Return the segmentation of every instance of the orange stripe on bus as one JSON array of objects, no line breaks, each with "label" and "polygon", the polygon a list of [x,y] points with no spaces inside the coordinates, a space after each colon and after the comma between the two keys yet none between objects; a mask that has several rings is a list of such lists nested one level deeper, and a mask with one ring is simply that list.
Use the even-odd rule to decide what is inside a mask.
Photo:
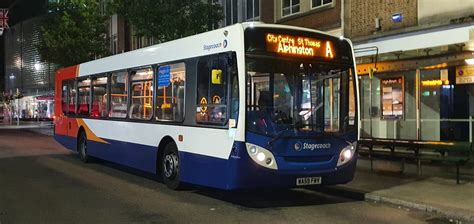
[{"label": "orange stripe on bus", "polygon": [[100,138],[92,132],[92,131],[87,125],[84,121],[83,119],[78,118],[77,120],[76,118],[79,127],[84,127],[84,129],[86,132],[87,139],[93,141],[107,144],[111,144],[106,141]]}]

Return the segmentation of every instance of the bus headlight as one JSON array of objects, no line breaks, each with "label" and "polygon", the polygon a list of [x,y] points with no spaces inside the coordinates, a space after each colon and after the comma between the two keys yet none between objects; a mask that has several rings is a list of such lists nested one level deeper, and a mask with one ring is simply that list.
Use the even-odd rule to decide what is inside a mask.
[{"label": "bus headlight", "polygon": [[350,144],[341,150],[337,164],[337,166],[341,166],[345,164],[351,160],[354,156],[356,149],[357,142],[355,142]]},{"label": "bus headlight", "polygon": [[278,169],[275,159],[273,155],[269,150],[265,149],[264,148],[250,143],[246,143],[246,145],[247,151],[251,159],[258,164],[264,167],[276,170]]}]

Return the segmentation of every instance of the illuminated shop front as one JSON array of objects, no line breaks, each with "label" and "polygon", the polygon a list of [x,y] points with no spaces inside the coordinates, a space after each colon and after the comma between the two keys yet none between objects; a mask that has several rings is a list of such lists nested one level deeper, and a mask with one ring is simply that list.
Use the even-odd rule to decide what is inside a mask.
[{"label": "illuminated shop front", "polygon": [[449,26],[414,29],[408,32],[375,37],[371,39],[361,40],[355,44],[355,53],[358,73],[360,79],[361,115],[361,137],[374,138],[438,141],[472,141],[474,134],[473,128],[474,106],[474,37],[472,33],[474,25],[468,23]]},{"label": "illuminated shop front", "polygon": [[473,141],[474,91],[474,65],[468,64],[470,58],[474,57],[470,51],[441,57],[427,57],[393,61],[379,62],[376,70],[373,74],[369,74],[370,69],[374,67],[374,63],[360,64],[358,68],[360,79],[361,109],[361,137],[395,139],[406,139],[436,141]]}]

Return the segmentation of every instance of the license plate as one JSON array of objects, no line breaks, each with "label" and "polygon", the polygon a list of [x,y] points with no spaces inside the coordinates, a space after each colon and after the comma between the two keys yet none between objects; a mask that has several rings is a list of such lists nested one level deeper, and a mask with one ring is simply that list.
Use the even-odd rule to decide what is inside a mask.
[{"label": "license plate", "polygon": [[302,178],[297,178],[296,180],[296,184],[297,186],[312,185],[317,185],[321,184],[321,177],[304,177]]}]

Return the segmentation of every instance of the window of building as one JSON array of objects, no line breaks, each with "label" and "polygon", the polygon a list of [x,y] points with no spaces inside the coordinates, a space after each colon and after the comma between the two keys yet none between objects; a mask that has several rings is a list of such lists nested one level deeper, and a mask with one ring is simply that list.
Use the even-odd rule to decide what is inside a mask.
[{"label": "window of building", "polygon": [[68,112],[68,103],[67,99],[68,93],[68,81],[64,81],[62,82],[61,99],[61,106],[63,114],[67,114]]},{"label": "window of building", "polygon": [[156,104],[156,108],[155,115],[157,120],[170,121],[183,121],[184,117],[185,106],[184,102],[185,90],[185,76],[186,74],[185,63],[179,63],[175,64],[165,65],[159,67],[157,77],[158,82]]},{"label": "window of building", "polygon": [[[101,15],[107,15],[107,7],[108,1],[106,0],[101,0],[100,3],[100,7]],[[59,3],[59,0],[58,1]]]},{"label": "window of building", "polygon": [[151,67],[140,69],[131,72],[131,102],[129,112],[130,118],[135,119],[148,120],[152,118],[152,108],[153,86],[153,71]]},{"label": "window of building", "polygon": [[247,15],[247,20],[250,21],[257,21],[259,20],[259,16],[260,8],[259,10],[260,5],[260,1],[258,0],[247,0],[247,5],[246,9]]},{"label": "window of building", "polygon": [[198,106],[196,116],[196,121],[199,123],[207,123],[220,125],[224,125],[228,119],[227,112],[227,56],[221,55],[223,56],[215,56],[202,59],[198,62],[198,77],[197,100]]},{"label": "window of building", "polygon": [[115,34],[111,36],[111,53],[113,54],[117,54],[118,52],[118,38],[116,34]]},{"label": "window of building", "polygon": [[127,114],[128,87],[128,73],[125,71],[119,71],[111,74],[110,78],[111,82],[110,93],[111,93],[110,100],[110,105],[109,116],[116,118],[126,118]]},{"label": "window of building", "polygon": [[68,111],[67,109],[69,115],[75,115],[76,113],[76,108],[77,86],[77,82],[74,80],[70,80],[68,83],[68,106]]},{"label": "window of building", "polygon": [[78,81],[78,104],[77,115],[85,115],[89,116],[90,96],[91,91],[90,87],[90,83],[91,83],[89,78],[81,80]]},{"label": "window of building", "polygon": [[226,0],[225,9],[226,25],[230,25],[238,22],[238,4],[237,0]]},{"label": "window of building", "polygon": [[93,89],[92,94],[92,100],[91,117],[98,118],[108,117],[107,116],[107,104],[108,100],[107,87],[107,79],[106,75],[101,77],[94,77],[92,80]]},{"label": "window of building", "polygon": [[300,12],[300,0],[282,0],[282,17],[294,14]]},{"label": "window of building", "polygon": [[312,0],[312,8],[315,8],[323,6],[332,4],[333,0]]}]

